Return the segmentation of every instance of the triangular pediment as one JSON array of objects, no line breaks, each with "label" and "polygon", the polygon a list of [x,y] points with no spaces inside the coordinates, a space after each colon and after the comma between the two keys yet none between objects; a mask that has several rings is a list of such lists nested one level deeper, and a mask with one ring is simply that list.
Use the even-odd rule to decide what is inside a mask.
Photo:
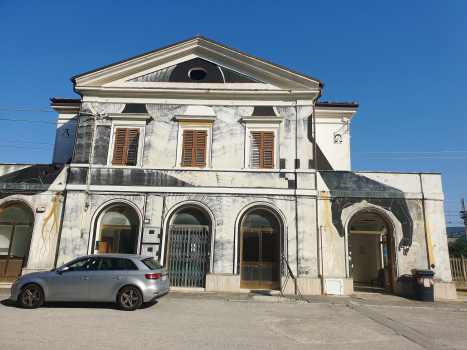
[{"label": "triangular pediment", "polygon": [[79,91],[79,86],[126,86],[150,84],[161,86],[176,84],[234,84],[267,84],[280,89],[320,89],[324,84],[319,80],[250,55],[202,37],[197,35],[196,37],[153,51],[73,77],[72,80]]},{"label": "triangular pediment", "polygon": [[190,60],[161,69],[133,78],[127,80],[127,82],[163,82],[186,83],[263,83],[263,82],[221,66],[200,58],[195,58]]}]

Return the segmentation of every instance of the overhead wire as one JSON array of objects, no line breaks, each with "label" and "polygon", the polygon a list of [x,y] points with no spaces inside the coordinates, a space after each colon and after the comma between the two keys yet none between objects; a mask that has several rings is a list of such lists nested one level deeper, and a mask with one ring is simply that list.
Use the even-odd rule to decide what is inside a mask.
[{"label": "overhead wire", "polygon": [[25,122],[40,123],[57,124],[58,124],[58,122],[42,121],[23,120],[13,119],[0,118],[1,121],[6,121],[21,122]]},{"label": "overhead wire", "polygon": [[36,144],[53,145],[55,144],[52,143],[46,143],[30,142],[21,141],[7,140],[0,140],[0,142],[4,142],[17,143]]},{"label": "overhead wire", "polygon": [[467,158],[467,156],[461,156],[459,157],[390,157],[370,158],[358,158],[352,157],[353,161],[354,159],[365,160],[401,160],[420,159],[456,159]]},{"label": "overhead wire", "polygon": [[467,153],[467,151],[396,151],[392,152],[384,151],[382,152],[351,152],[351,154],[413,154],[417,153],[421,154],[430,153]]},{"label": "overhead wire", "polygon": [[19,111],[36,112],[55,112],[56,114],[56,111],[52,110],[39,110],[23,109],[14,109],[0,108],[0,110],[15,111]]},{"label": "overhead wire", "polygon": [[0,147],[15,148],[27,149],[42,150],[53,150],[53,148],[40,148],[30,147],[14,146],[4,145],[0,145]]}]

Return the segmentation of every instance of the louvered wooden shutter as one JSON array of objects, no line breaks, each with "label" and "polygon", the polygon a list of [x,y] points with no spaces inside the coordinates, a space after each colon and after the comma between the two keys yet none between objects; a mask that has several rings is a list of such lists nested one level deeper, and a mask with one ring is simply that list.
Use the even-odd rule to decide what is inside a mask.
[{"label": "louvered wooden shutter", "polygon": [[193,130],[185,130],[183,137],[182,166],[193,167],[202,167],[206,166],[206,155],[207,135],[207,131]]},{"label": "louvered wooden shutter", "polygon": [[114,153],[112,164],[115,165],[133,165],[133,166],[137,164],[138,151],[139,141],[139,129],[117,128],[115,136]]},{"label": "louvered wooden shutter", "polygon": [[196,136],[196,142],[195,147],[196,153],[195,166],[200,167],[204,167],[206,164],[206,146],[207,132],[205,131],[197,131],[195,132]]},{"label": "louvered wooden shutter", "polygon": [[183,143],[182,162],[182,166],[192,166],[192,159],[194,152],[194,142],[195,132],[190,130],[185,130],[184,132]]},{"label": "louvered wooden shutter", "polygon": [[251,132],[251,167],[254,168],[260,168],[261,166],[261,132]]},{"label": "louvered wooden shutter", "polygon": [[126,135],[127,133],[127,129],[117,128],[116,131],[115,138],[114,151],[114,155],[112,164],[115,165],[124,165],[125,157],[125,152],[127,143],[127,139]]},{"label": "louvered wooden shutter", "polygon": [[128,143],[127,158],[125,163],[126,165],[135,166],[137,163],[138,152],[139,138],[139,129],[128,129]]},{"label": "louvered wooden shutter", "polygon": [[262,147],[262,155],[263,161],[262,168],[274,168],[274,133],[272,132],[263,132],[262,134],[263,138]]},{"label": "louvered wooden shutter", "polygon": [[251,132],[251,168],[274,168],[274,132]]}]

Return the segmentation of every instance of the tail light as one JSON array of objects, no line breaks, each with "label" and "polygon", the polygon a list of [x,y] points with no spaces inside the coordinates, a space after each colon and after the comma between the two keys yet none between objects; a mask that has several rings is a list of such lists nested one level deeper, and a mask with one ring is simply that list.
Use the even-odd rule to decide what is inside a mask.
[{"label": "tail light", "polygon": [[145,274],[146,279],[155,280],[156,280],[162,277],[162,274],[160,273],[155,273],[151,274]]}]

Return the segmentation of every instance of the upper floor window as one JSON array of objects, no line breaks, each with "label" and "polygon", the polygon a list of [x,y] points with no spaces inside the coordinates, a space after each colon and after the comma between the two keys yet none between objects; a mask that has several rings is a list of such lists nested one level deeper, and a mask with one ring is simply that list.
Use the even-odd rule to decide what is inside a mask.
[{"label": "upper floor window", "polygon": [[183,130],[183,140],[182,161],[181,165],[184,167],[206,167],[207,136],[207,130]]},{"label": "upper floor window", "polygon": [[250,156],[251,168],[261,168],[274,169],[274,132],[269,132],[251,131],[251,154]]},{"label": "upper floor window", "polygon": [[176,166],[184,167],[211,168],[212,135],[212,127],[216,117],[214,114],[212,107],[200,106],[189,106],[184,115],[175,116],[179,124]]},{"label": "upper floor window", "polygon": [[139,128],[116,128],[115,132],[115,136],[113,158],[112,165],[120,165],[133,166],[137,165],[139,144],[140,130]]},{"label": "upper floor window", "polygon": [[280,127],[284,117],[270,116],[250,116],[242,118],[244,124],[247,137],[245,137],[245,168],[254,169],[276,169],[279,162],[279,153],[280,135],[283,135],[283,127]]}]

